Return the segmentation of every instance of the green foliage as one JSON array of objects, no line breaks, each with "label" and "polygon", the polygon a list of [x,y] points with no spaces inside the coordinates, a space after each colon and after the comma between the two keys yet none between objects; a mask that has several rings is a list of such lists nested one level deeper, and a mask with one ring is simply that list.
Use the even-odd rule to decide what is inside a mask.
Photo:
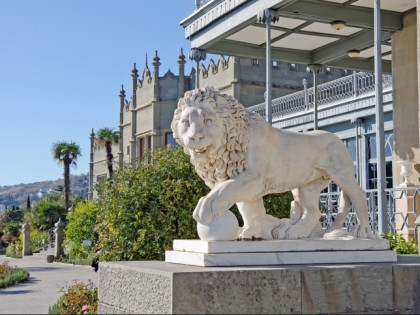
[{"label": "green foliage", "polygon": [[60,308],[58,304],[56,302],[55,304],[49,307],[48,314],[59,315],[61,315]]},{"label": "green foliage", "polygon": [[53,306],[49,308],[48,314],[97,314],[98,290],[93,284],[90,280],[86,283],[75,281],[73,285],[67,287],[63,287],[59,290],[63,294],[59,299]]},{"label": "green foliage", "polygon": [[150,164],[139,163],[135,166],[125,166],[118,169],[112,178],[105,181],[96,186],[98,194],[94,207],[98,214],[98,221],[96,227],[99,237],[97,245],[100,260],[150,260],[163,259],[164,251],[171,248],[173,239],[197,239],[196,224],[192,217],[192,213],[200,197],[206,195],[209,190],[195,172],[187,157],[180,148],[172,149],[159,149],[149,154]]},{"label": "green foliage", "polygon": [[78,157],[82,155],[80,146],[74,142],[59,141],[52,144],[52,150],[53,158],[60,164],[64,164],[69,163],[69,165],[75,164],[77,160]]},{"label": "green foliage", "polygon": [[24,215],[24,210],[19,208],[20,207],[14,207],[14,206],[10,209],[4,210],[8,212],[8,216],[9,222],[21,223],[23,219]]},{"label": "green foliage", "polygon": [[418,254],[418,249],[417,244],[415,239],[411,239],[410,241],[405,240],[405,238],[401,235],[390,232],[386,234],[382,234],[381,237],[382,238],[389,240],[390,244],[390,248],[391,250],[395,250],[397,254]]},{"label": "green foliage", "polygon": [[[188,156],[184,154],[180,147],[170,149],[159,149],[149,154],[145,160],[151,162],[121,167],[115,172],[113,177],[97,185],[98,199],[95,200],[94,207],[97,214],[97,221],[96,230],[98,234],[98,241],[96,248],[100,260],[162,260],[164,256],[164,251],[171,248],[173,239],[197,239],[196,224],[192,217],[192,213],[201,197],[206,195],[209,191],[203,180],[199,178],[190,162]],[[278,217],[289,217],[291,193],[270,195],[264,198],[268,213]],[[242,225],[238,210],[235,205],[232,209]]]},{"label": "green foliage", "polygon": [[95,140],[96,144],[103,147],[108,142],[111,144],[118,144],[120,137],[120,132],[116,131],[112,128],[105,127],[100,129],[96,132],[96,138]]},{"label": "green foliage", "polygon": [[22,226],[20,222],[10,222],[5,224],[4,232],[7,233],[8,233],[13,236],[18,237],[20,233],[21,227]]},{"label": "green foliage", "polygon": [[6,244],[11,243],[17,240],[19,236],[22,223],[24,215],[24,211],[16,207],[12,207],[11,209],[7,209],[0,214],[0,231],[1,241]]},{"label": "green foliage", "polygon": [[22,258],[22,254],[23,246],[21,241],[17,241],[14,243],[9,244],[7,248],[6,249],[6,257],[17,258]]},{"label": "green foliage", "polygon": [[27,217],[31,225],[41,230],[45,230],[45,231],[54,227],[54,225],[60,218],[65,221],[67,211],[64,203],[63,202],[62,198],[58,198],[55,194],[50,194],[52,195],[42,199],[32,207],[28,216]]},{"label": "green foliage", "polygon": [[7,262],[3,262],[5,263],[0,264],[0,288],[1,288],[14,285],[21,282],[26,281],[29,277],[30,275],[28,271],[24,269],[10,267]]},{"label": "green foliage", "polygon": [[263,197],[264,201],[264,205],[267,210],[267,213],[273,215],[274,217],[281,218],[289,218],[290,216],[290,205],[293,199],[292,193],[290,192],[285,192],[287,193],[274,194],[268,195]]},{"label": "green foliage", "polygon": [[[65,233],[66,237],[65,242],[67,250],[67,253],[71,259],[78,259],[82,258],[84,259],[88,258],[90,253],[97,242],[98,237],[95,231],[97,208],[93,208],[93,201],[84,201],[78,203],[73,211],[70,212],[67,217],[68,223],[65,229]],[[91,247],[87,247],[82,244],[82,240],[89,240],[93,243]]]},{"label": "green foliage", "polygon": [[79,145],[73,142],[60,141],[53,144],[52,148],[53,158],[60,164],[64,166],[64,191],[65,205],[65,209],[69,209],[71,205],[70,200],[70,166],[76,167],[77,163],[77,158],[82,155],[81,150]]},{"label": "green foliage", "polygon": [[1,263],[0,266],[0,288],[13,285],[20,282],[25,281],[29,278],[29,272],[24,269],[17,268],[13,267],[12,268],[6,260],[5,262]]},{"label": "green foliage", "polygon": [[[31,229],[30,233],[31,249],[32,250],[36,250],[40,249],[43,245],[47,245],[49,240],[49,236],[48,231],[39,230],[34,228],[35,229]],[[43,241],[44,239],[44,243]]]}]

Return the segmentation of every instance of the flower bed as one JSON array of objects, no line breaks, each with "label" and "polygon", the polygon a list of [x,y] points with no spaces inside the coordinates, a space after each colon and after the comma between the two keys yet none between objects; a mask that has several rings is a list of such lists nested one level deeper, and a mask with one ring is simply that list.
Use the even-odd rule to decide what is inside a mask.
[{"label": "flower bed", "polygon": [[28,279],[30,275],[28,271],[24,269],[13,267],[10,266],[6,260],[5,262],[1,263],[0,266],[0,288],[5,288],[3,287],[11,286],[24,281],[28,280]]}]

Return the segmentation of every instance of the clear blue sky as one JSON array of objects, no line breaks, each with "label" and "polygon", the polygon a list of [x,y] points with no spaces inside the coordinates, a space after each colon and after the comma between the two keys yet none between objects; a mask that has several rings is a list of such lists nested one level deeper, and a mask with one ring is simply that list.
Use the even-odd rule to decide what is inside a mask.
[{"label": "clear blue sky", "polygon": [[[195,7],[195,0],[162,0],[156,1],[132,0],[14,0],[0,1],[0,186],[34,182],[62,178],[63,169],[52,158],[51,146],[56,141],[73,141],[81,146],[82,152],[76,169],[71,168],[71,174],[87,173],[89,169],[89,137],[92,128],[112,127],[117,129],[119,116],[119,92],[122,83],[127,91],[127,99],[131,96],[131,70],[135,61],[141,74],[148,54],[149,70],[154,71],[151,63],[155,50],[158,50],[161,64],[160,71],[161,76],[169,69],[177,75],[178,71],[177,59],[182,46],[187,57],[191,46],[184,36],[184,30],[178,23],[193,12]],[[187,59],[186,73],[190,73],[193,63]]]}]

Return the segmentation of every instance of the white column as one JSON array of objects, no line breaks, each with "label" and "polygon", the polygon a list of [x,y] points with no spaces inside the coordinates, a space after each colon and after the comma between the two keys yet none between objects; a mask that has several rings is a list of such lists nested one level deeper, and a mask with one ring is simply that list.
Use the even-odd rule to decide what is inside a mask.
[{"label": "white column", "polygon": [[271,77],[272,73],[271,43],[271,23],[276,23],[279,19],[279,14],[277,10],[270,9],[266,9],[259,12],[257,17],[257,21],[266,24],[266,98],[265,100],[266,106],[265,110],[266,114],[266,119],[268,123],[272,124],[272,81]]}]

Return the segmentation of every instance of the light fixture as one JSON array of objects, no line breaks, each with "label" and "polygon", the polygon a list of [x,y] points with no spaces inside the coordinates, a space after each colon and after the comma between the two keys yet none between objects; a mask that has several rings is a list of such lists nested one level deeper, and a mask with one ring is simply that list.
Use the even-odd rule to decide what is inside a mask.
[{"label": "light fixture", "polygon": [[348,55],[351,59],[352,58],[360,57],[360,50],[352,49],[354,50],[350,50],[348,51]]},{"label": "light fixture", "polygon": [[346,24],[346,22],[341,20],[338,20],[331,22],[330,26],[336,30],[339,30],[343,28]]}]

